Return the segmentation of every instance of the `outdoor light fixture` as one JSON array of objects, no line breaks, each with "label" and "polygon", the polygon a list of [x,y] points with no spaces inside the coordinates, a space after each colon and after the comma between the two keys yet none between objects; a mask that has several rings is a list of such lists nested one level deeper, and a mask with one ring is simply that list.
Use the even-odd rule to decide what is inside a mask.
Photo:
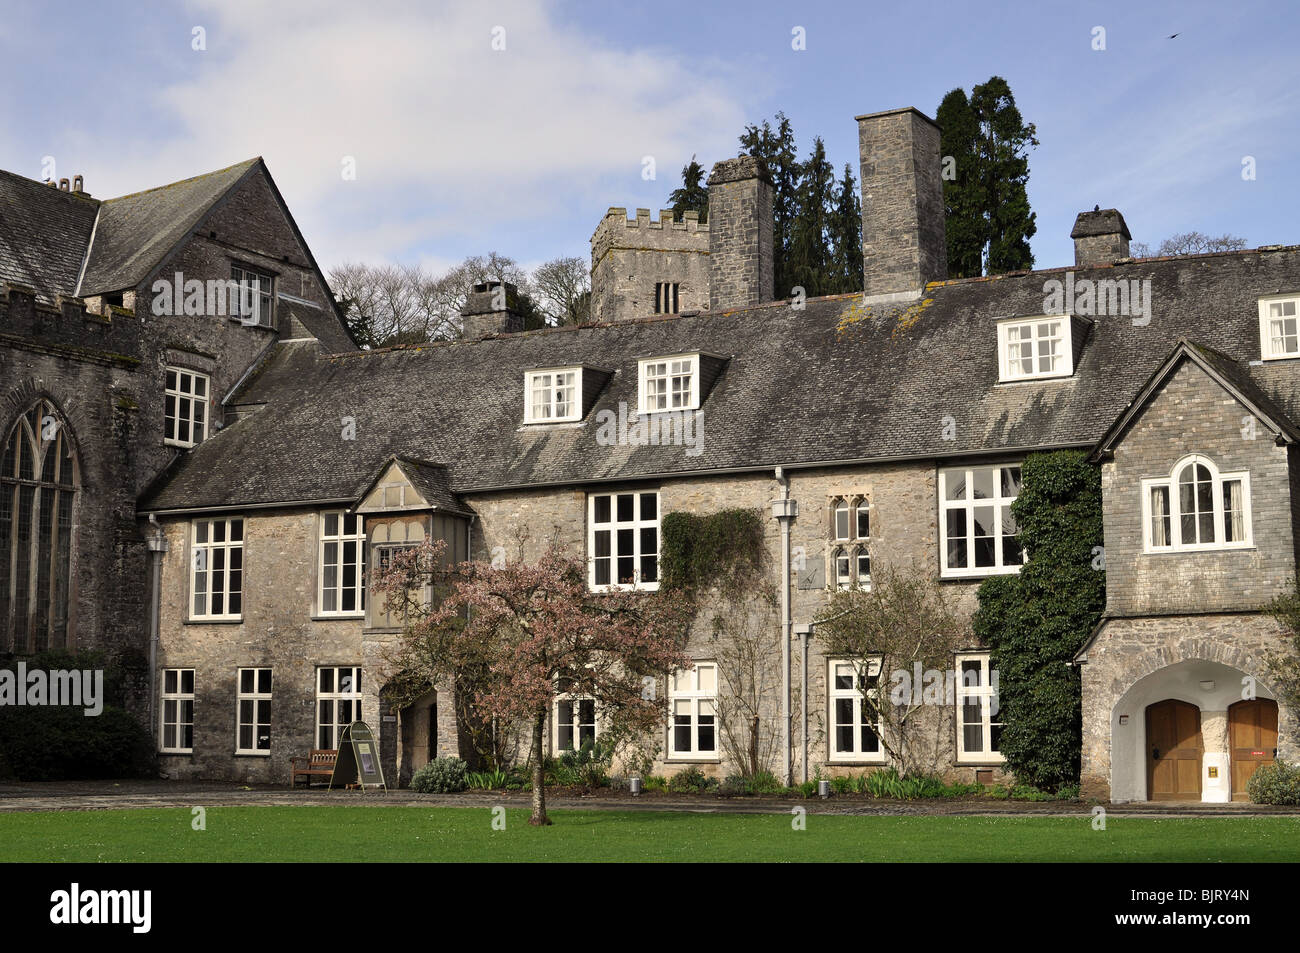
[{"label": "outdoor light fixture", "polygon": [[1122,726],[1128,724],[1129,718],[1128,714],[1121,714],[1119,718],[1119,724]]},{"label": "outdoor light fixture", "polygon": [[831,791],[831,785],[829,780],[818,780],[818,796],[824,799],[830,797]]},{"label": "outdoor light fixture", "polygon": [[639,777],[632,777],[630,780],[630,791],[633,796],[639,796],[641,792],[642,779]]}]

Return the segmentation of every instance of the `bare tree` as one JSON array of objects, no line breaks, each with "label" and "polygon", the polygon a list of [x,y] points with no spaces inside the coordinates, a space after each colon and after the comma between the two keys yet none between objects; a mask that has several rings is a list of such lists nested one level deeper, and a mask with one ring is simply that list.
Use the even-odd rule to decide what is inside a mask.
[{"label": "bare tree", "polygon": [[781,653],[776,590],[769,584],[722,600],[712,616],[712,633],[720,683],[716,701],[722,744],[729,760],[739,766],[743,776],[751,777],[761,771],[772,771],[780,746],[780,717],[774,706],[781,693]]},{"label": "bare tree", "polygon": [[587,261],[577,257],[560,257],[544,263],[534,270],[531,280],[539,310],[551,325],[580,324],[589,321],[590,307],[590,277]]},{"label": "bare tree", "polygon": [[1146,242],[1134,242],[1131,246],[1131,255],[1136,258],[1187,255],[1241,250],[1247,247],[1246,239],[1226,233],[1217,237],[1212,237],[1195,230],[1189,232],[1176,234],[1162,241],[1154,253]]}]

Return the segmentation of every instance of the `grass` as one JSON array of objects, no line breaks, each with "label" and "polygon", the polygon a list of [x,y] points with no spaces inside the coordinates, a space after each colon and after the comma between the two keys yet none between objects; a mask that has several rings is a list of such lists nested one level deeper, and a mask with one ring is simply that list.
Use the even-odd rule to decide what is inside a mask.
[{"label": "grass", "polygon": [[792,815],[713,814],[619,811],[554,811],[549,829],[529,828],[527,810],[506,810],[506,830],[492,830],[490,808],[265,806],[209,808],[204,831],[192,831],[189,809],[154,809],[0,814],[0,860],[37,862],[358,861],[892,861],[1245,862],[1300,860],[1300,817],[1193,818],[1110,818],[1105,831],[1093,831],[1090,817],[858,816],[808,815],[804,831],[792,830]]}]

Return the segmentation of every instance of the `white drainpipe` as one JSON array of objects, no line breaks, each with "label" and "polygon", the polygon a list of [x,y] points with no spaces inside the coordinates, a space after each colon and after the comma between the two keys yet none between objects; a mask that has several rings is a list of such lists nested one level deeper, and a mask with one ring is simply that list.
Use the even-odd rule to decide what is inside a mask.
[{"label": "white drainpipe", "polygon": [[155,704],[158,688],[156,681],[158,648],[160,636],[160,611],[162,558],[169,548],[162,528],[157,522],[155,514],[149,514],[149,522],[152,532],[145,538],[149,553],[151,587],[150,610],[149,681],[147,709],[151,734],[157,732]]},{"label": "white drainpipe", "polygon": [[791,687],[791,664],[790,651],[791,629],[791,605],[790,596],[791,574],[790,523],[797,515],[797,501],[790,499],[788,481],[782,467],[776,467],[775,478],[781,489],[781,497],[771,503],[773,518],[777,519],[780,527],[782,665],[782,685],[781,716],[784,783],[788,786],[792,783],[791,719],[790,707]]},{"label": "white drainpipe", "polygon": [[794,626],[794,634],[800,638],[802,654],[801,681],[801,721],[800,732],[802,757],[801,762],[801,779],[804,783],[809,780],[808,775],[809,742],[808,735],[808,681],[809,641],[814,627],[809,623],[801,623]]}]

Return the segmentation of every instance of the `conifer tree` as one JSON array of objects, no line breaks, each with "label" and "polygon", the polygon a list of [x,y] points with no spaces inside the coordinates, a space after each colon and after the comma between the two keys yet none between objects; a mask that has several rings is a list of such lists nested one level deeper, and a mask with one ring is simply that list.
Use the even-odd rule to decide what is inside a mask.
[{"label": "conifer tree", "polygon": [[699,213],[699,220],[702,225],[708,221],[708,190],[705,181],[705,170],[693,154],[691,161],[682,170],[682,186],[670,193],[668,200],[671,204],[675,220],[681,221],[685,211],[695,211]]}]

